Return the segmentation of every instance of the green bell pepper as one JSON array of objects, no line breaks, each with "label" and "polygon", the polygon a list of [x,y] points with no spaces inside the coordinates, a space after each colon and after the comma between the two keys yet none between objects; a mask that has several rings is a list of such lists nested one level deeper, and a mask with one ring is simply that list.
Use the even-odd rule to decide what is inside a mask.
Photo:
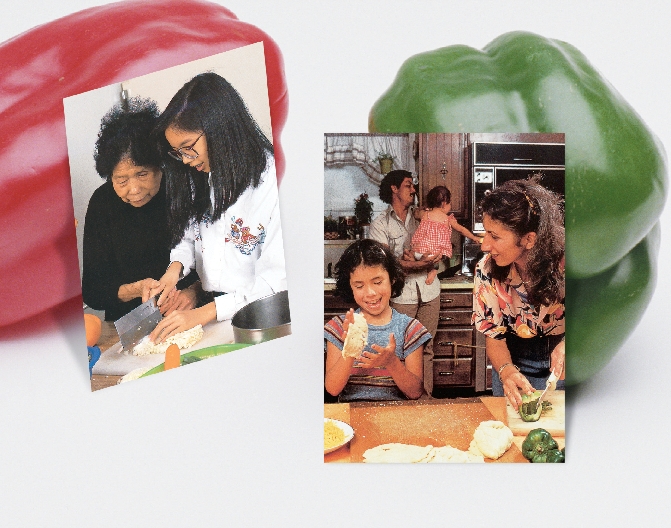
[{"label": "green bell pepper", "polygon": [[536,403],[543,392],[539,390],[529,394],[521,394],[522,402],[518,409],[519,414],[522,420],[526,422],[534,422],[539,420],[546,402],[542,402],[540,406]]},{"label": "green bell pepper", "polygon": [[546,462],[547,457],[549,452],[558,450],[558,444],[547,430],[541,428],[537,428],[530,431],[526,437],[522,444],[522,455],[528,460],[535,463],[540,462]]},{"label": "green bell pepper", "polygon": [[566,178],[567,372],[567,385],[574,385],[590,377],[609,361],[641,318],[655,287],[658,232],[654,227],[663,209],[667,191],[667,165],[663,146],[631,107],[576,48],[566,43],[526,32],[512,32],[499,36],[481,51],[465,46],[452,46],[413,56],[405,61],[390,88],[379,98],[370,111],[369,128],[370,132],[562,132],[566,134]]},{"label": "green bell pepper", "polygon": [[548,463],[565,463],[565,454],[564,449],[560,450],[552,450],[547,453],[544,461]]}]

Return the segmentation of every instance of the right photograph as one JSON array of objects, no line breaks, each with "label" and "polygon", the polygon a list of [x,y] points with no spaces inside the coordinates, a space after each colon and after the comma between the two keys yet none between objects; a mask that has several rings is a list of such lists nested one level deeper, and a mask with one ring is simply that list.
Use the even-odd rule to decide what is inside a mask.
[{"label": "right photograph", "polygon": [[461,462],[565,462],[565,328],[565,255],[564,203],[565,135],[558,133],[462,133],[354,134],[334,133],[324,135],[324,462],[412,463]]}]

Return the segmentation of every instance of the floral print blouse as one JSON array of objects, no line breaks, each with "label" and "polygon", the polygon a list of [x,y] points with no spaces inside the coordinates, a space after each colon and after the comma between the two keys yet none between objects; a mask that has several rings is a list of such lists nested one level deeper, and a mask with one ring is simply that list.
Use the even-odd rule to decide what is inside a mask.
[{"label": "floral print blouse", "polygon": [[494,339],[505,339],[505,332],[513,332],[522,337],[528,337],[564,334],[565,322],[565,310],[564,303],[556,303],[549,306],[533,306],[528,303],[526,289],[514,266],[511,266],[510,272],[506,280],[502,282],[490,277],[491,258],[488,253],[478,263],[475,270],[472,322],[477,330]]}]

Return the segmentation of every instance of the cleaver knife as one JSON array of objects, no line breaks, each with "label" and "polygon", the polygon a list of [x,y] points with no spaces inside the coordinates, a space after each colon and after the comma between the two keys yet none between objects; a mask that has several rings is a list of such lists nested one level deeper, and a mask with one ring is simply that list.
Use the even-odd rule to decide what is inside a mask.
[{"label": "cleaver knife", "polygon": [[121,317],[114,323],[123,349],[130,352],[136,344],[146,336],[150,334],[162,319],[162,315],[156,304],[156,297],[152,297],[147,301],[134,309],[126,315]]}]

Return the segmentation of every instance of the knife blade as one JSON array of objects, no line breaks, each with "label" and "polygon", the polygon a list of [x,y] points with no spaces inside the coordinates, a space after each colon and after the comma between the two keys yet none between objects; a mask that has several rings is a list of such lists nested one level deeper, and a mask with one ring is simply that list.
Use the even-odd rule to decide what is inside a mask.
[{"label": "knife blade", "polygon": [[147,301],[120,318],[114,323],[123,349],[130,352],[137,343],[152,332],[157,325],[162,319],[162,315],[156,303],[156,297],[152,297]]},{"label": "knife blade", "polygon": [[546,383],[546,387],[536,402],[537,406],[540,405],[548,390],[555,390],[557,378],[553,372],[552,372],[549,377]]}]

